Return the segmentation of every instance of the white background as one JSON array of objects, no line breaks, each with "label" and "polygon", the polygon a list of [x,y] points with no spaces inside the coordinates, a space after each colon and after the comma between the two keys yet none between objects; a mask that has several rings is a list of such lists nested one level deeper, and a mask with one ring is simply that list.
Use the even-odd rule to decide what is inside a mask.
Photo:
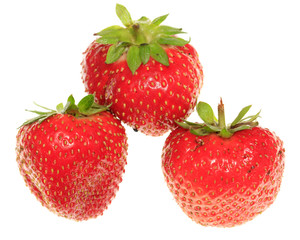
[{"label": "white background", "polygon": [[[0,239],[222,239],[246,239],[281,238],[300,239],[299,226],[299,182],[300,161],[299,156],[299,113],[300,47],[299,27],[300,19],[298,1],[231,1],[197,1],[185,0],[117,1],[126,6],[131,13],[133,19],[137,19],[144,15],[152,19],[158,16],[171,13],[165,23],[175,27],[182,27],[192,39],[191,43],[197,50],[204,69],[205,79],[199,100],[208,102],[216,109],[219,98],[223,97],[228,121],[232,120],[242,107],[253,103],[252,114],[262,109],[260,124],[276,132],[284,140],[286,151],[286,165],[281,190],[274,204],[262,214],[244,225],[229,229],[204,227],[193,222],[184,214],[173,199],[164,181],[161,169],[161,149],[168,134],[155,138],[145,136],[126,127],[129,145],[128,165],[116,197],[102,217],[82,222],[77,222],[56,216],[41,205],[30,192],[19,173],[15,158],[15,137],[18,125],[33,115],[23,110],[34,108],[33,101],[54,108],[58,102],[64,102],[72,92],[77,100],[85,95],[80,73],[81,67],[82,53],[94,38],[93,33],[111,25],[121,24],[115,14],[115,1],[70,1],[54,0],[50,1],[12,0],[0,2],[0,15],[1,35],[0,39],[1,105],[1,120],[0,211],[2,222],[0,226]],[[194,112],[189,120],[198,120]]]}]

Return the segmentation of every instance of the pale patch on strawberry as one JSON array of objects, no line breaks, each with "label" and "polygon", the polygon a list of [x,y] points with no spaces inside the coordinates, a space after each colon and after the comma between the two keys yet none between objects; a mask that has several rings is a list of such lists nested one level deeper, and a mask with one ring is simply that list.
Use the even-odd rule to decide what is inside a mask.
[{"label": "pale patch on strawberry", "polygon": [[105,110],[109,108],[94,103],[94,96],[90,95],[82,99],[76,106],[74,99],[70,96],[66,105],[59,104],[56,111],[46,108],[47,112],[31,111],[38,114],[36,118],[29,120],[22,125],[17,136],[17,161],[21,174],[24,178],[26,184],[41,203],[51,211],[61,216],[78,221],[96,217],[102,214],[113,199],[119,188],[126,163],[127,149],[127,139],[125,130],[118,119]]}]

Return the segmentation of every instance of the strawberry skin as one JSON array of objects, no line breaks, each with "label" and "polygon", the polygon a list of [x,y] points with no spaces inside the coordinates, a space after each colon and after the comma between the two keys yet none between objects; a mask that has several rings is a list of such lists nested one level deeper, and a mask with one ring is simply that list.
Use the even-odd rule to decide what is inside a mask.
[{"label": "strawberry skin", "polygon": [[78,221],[96,217],[102,214],[115,196],[120,184],[126,163],[127,147],[127,138],[123,127],[118,119],[108,112],[102,112],[94,115],[77,118],[68,114],[57,114],[48,118],[41,123],[35,122],[21,127],[17,135],[17,161],[20,172],[24,179],[26,184],[41,203],[51,211],[61,216]]},{"label": "strawberry skin", "polygon": [[112,104],[111,109],[114,114],[124,122],[130,126],[148,135],[159,136],[176,126],[174,120],[186,119],[191,113],[196,104],[199,93],[203,83],[203,74],[202,67],[198,59],[198,55],[195,49],[189,44],[181,46],[164,47],[169,59],[170,66],[166,66],[156,61],[150,57],[148,63],[139,67],[133,75],[126,62],[126,53],[117,61],[111,64],[105,64],[105,59],[110,46],[93,42],[84,53],[82,77],[85,88],[88,93],[94,94],[99,104]]},{"label": "strawberry skin", "polygon": [[181,28],[176,28],[160,24],[167,18],[168,14],[156,18],[152,20],[144,16],[137,20],[132,20],[130,13],[123,5],[116,4],[116,14],[124,26],[113,25],[94,34],[98,38],[85,50],[82,64],[82,79],[87,93],[95,95],[97,103],[110,105],[111,111],[122,121],[134,129],[151,136],[159,136],[176,127],[175,121],[188,118],[195,106],[203,81],[203,72],[196,50],[185,40],[176,35],[184,33]]},{"label": "strawberry skin", "polygon": [[223,138],[214,133],[203,136],[197,136],[191,133],[188,129],[178,128],[169,135],[165,143],[162,156],[162,168],[168,187],[172,193],[180,207],[191,219],[200,224],[207,226],[230,227],[244,223],[252,219],[266,209],[274,202],[280,188],[284,166],[284,150],[282,141],[273,133],[266,129],[259,127],[255,127],[251,129],[239,131],[229,138]]}]

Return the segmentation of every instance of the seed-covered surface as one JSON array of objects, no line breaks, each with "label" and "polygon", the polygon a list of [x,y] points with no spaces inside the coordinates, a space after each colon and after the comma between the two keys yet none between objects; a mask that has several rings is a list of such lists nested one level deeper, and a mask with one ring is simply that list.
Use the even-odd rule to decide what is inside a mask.
[{"label": "seed-covered surface", "polygon": [[148,135],[158,136],[163,134],[176,126],[174,120],[180,120],[189,116],[195,106],[203,81],[203,76],[202,67],[199,61],[197,52],[191,45],[187,44],[183,47],[174,46],[165,48],[169,58],[169,66],[165,66],[151,58],[147,64],[141,65],[133,75],[126,63],[126,53],[117,62],[110,64],[105,64],[106,55],[110,45],[104,45],[93,42],[86,51],[84,57],[82,64],[82,78],[87,92],[94,94],[97,100],[100,104],[112,104],[111,109],[120,119],[132,127]]},{"label": "seed-covered surface", "polygon": [[162,156],[162,167],[166,182],[175,199],[182,209],[192,220],[203,225],[225,227],[231,227],[249,221],[262,212],[274,202],[280,188],[284,166],[284,149],[281,140],[273,133],[266,129],[256,127],[252,129],[236,132],[231,138],[227,139],[222,138],[215,134],[211,134],[206,136],[197,136],[192,134],[186,129],[178,128],[170,134],[165,143]]},{"label": "seed-covered surface", "polygon": [[40,124],[38,122],[22,127],[19,131],[17,137],[17,161],[21,173],[27,185],[31,191],[45,207],[61,216],[76,220],[85,220],[102,214],[114,197],[119,187],[126,163],[127,149],[127,137],[120,121],[107,112],[103,112],[89,117],[76,118],[67,114],[58,114],[47,119]]}]

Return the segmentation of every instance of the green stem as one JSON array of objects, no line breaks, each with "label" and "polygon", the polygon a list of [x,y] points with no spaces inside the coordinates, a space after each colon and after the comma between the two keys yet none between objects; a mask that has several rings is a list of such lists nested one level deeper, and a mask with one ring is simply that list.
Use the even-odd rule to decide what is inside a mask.
[{"label": "green stem", "polygon": [[144,43],[147,43],[147,39],[143,32],[143,29],[141,29],[141,25],[137,23],[136,23],[132,25],[134,40],[135,44],[140,45]]},{"label": "green stem", "polygon": [[224,105],[222,101],[222,97],[220,100],[220,102],[218,106],[218,125],[220,128],[221,129],[225,128],[226,126],[225,118]]},{"label": "green stem", "polygon": [[233,134],[227,129],[226,125],[225,116],[224,105],[221,97],[218,107],[218,125],[221,130],[220,131],[219,136],[220,136],[224,138],[230,138]]}]

